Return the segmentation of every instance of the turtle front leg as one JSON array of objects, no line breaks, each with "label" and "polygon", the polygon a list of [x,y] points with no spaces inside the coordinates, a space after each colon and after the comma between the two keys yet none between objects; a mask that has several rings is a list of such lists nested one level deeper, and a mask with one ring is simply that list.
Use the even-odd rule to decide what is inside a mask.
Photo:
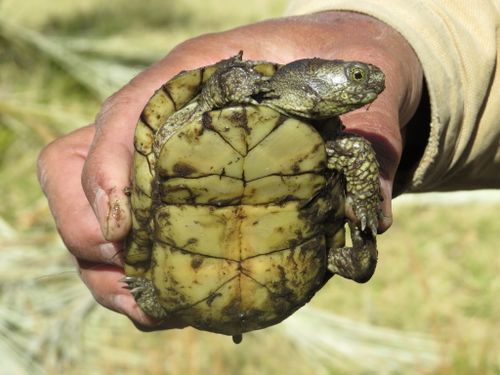
[{"label": "turtle front leg", "polygon": [[260,88],[267,78],[253,69],[253,64],[248,61],[241,61],[241,53],[221,63],[216,71],[206,82],[201,91],[198,99],[199,111],[204,112],[224,107],[229,104],[252,104],[256,105],[259,103],[251,96],[259,92]]},{"label": "turtle front leg", "polygon": [[326,143],[326,150],[328,157],[328,167],[341,173],[345,179],[345,210],[351,233],[353,247],[332,247],[328,255],[328,269],[333,273],[361,283],[369,280],[374,272],[377,261],[376,237],[381,200],[379,176],[379,169],[374,150],[369,142],[362,137],[352,134],[341,132],[334,138]]},{"label": "turtle front leg", "polygon": [[351,223],[354,223],[363,233],[368,229],[374,237],[377,232],[378,221],[380,213],[381,194],[380,191],[379,168],[375,153],[369,141],[360,136],[344,132],[340,132],[334,139],[326,142],[326,150],[328,157],[328,168],[333,169],[339,172],[344,176],[346,185],[346,215]]}]

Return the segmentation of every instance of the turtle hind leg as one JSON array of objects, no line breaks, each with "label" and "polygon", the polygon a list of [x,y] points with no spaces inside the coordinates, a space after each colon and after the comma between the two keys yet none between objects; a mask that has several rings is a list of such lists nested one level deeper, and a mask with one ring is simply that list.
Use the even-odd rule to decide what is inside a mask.
[{"label": "turtle hind leg", "polygon": [[353,247],[342,247],[330,249],[328,254],[327,267],[333,274],[337,274],[345,278],[351,279],[357,282],[362,283],[367,282],[373,274],[376,268],[378,252],[377,252],[375,235],[362,231],[355,225],[349,222]]},{"label": "turtle hind leg", "polygon": [[160,304],[156,290],[150,280],[144,277],[126,276],[122,281],[128,284],[126,288],[130,290],[140,308],[147,314],[152,317],[159,320],[163,320],[168,316],[165,310]]}]

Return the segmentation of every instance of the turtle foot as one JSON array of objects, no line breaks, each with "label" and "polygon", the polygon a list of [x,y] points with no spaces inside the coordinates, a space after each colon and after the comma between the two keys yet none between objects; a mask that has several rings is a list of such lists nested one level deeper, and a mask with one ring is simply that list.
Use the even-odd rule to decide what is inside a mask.
[{"label": "turtle foot", "polygon": [[349,223],[351,231],[351,235],[353,246],[349,247],[334,248],[329,251],[327,268],[333,273],[360,283],[367,282],[372,276],[376,268],[378,252],[376,246],[376,239],[375,235],[360,230],[356,225]]},{"label": "turtle foot", "polygon": [[351,222],[356,223],[360,230],[364,232],[368,231],[370,233],[374,236],[376,235],[380,216],[380,202],[381,200],[378,194],[369,198],[348,195],[346,199],[346,215]]},{"label": "turtle foot", "polygon": [[155,289],[151,281],[144,277],[127,276],[120,280],[126,284],[125,288],[130,290],[131,293],[134,297],[138,305],[145,313],[154,318],[161,320],[166,318],[167,314],[160,303]]}]

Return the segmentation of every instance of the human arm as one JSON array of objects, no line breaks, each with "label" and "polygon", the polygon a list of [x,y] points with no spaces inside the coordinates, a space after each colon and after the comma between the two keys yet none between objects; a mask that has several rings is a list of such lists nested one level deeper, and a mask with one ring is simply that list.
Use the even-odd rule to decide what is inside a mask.
[{"label": "human arm", "polygon": [[385,23],[401,34],[408,42],[421,63],[425,81],[422,102],[417,114],[411,123],[405,124],[402,159],[398,169],[394,189],[394,193],[462,190],[483,188],[500,188],[500,129],[498,122],[500,110],[500,6],[497,0],[477,0],[473,4],[467,0],[422,0],[414,3],[403,0],[389,0],[382,2],[375,0],[352,1],[348,0],[317,0],[313,1],[291,0],[287,13],[297,15],[331,10],[356,12],[369,15]]}]

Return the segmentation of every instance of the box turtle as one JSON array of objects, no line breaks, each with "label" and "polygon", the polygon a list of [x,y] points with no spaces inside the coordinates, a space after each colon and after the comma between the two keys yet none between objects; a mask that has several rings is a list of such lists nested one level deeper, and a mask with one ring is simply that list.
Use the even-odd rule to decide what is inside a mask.
[{"label": "box turtle", "polygon": [[[196,328],[233,336],[237,342],[243,333],[276,324],[307,303],[328,278],[335,274],[361,282],[367,281],[373,273],[377,262],[376,235],[381,197],[377,162],[371,144],[362,137],[345,132],[338,116],[373,101],[384,88],[384,74],[376,67],[366,63],[314,58],[298,60],[282,66],[268,62],[243,60],[241,53],[213,65],[180,73],[162,86],[147,103],[137,124],[134,141],[135,149],[131,195],[133,225],[125,247],[125,282],[143,311],[160,321],[175,317]],[[345,223],[350,227],[352,247],[345,247]]]}]

